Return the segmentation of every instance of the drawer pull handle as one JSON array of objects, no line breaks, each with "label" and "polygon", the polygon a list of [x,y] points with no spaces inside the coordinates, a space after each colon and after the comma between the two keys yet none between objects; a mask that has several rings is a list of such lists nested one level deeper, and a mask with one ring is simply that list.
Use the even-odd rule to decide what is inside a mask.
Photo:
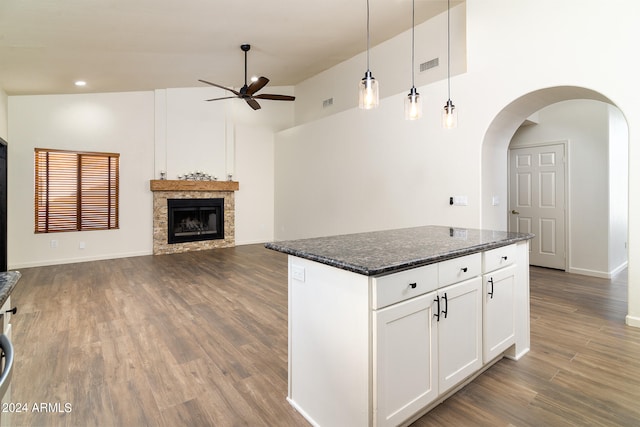
[{"label": "drawer pull handle", "polygon": [[506,261],[508,258],[507,256],[502,256],[502,259]]},{"label": "drawer pull handle", "polygon": [[410,283],[409,286],[412,289],[416,289],[417,285],[417,283]]},{"label": "drawer pull handle", "polygon": [[462,269],[461,267],[461,271],[465,273],[469,270],[468,269],[467,267],[463,267]]}]

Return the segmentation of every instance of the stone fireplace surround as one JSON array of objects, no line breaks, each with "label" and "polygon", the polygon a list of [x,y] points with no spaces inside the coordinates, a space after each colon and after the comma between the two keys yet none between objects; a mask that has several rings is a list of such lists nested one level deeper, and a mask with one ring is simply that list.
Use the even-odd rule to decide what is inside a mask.
[{"label": "stone fireplace surround", "polygon": [[[153,193],[153,254],[156,255],[177,253],[235,246],[235,191],[239,190],[239,183],[235,181],[198,181],[176,180],[150,180],[150,188]],[[188,199],[190,198],[224,198],[224,239],[168,244],[168,216],[167,199]]]}]

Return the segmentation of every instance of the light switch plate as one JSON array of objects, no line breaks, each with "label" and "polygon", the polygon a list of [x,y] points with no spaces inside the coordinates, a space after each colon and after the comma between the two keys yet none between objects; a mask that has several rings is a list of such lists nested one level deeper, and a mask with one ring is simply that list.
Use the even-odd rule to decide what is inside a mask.
[{"label": "light switch plate", "polygon": [[453,204],[457,206],[467,206],[468,204],[468,197],[466,196],[454,196],[454,202]]}]

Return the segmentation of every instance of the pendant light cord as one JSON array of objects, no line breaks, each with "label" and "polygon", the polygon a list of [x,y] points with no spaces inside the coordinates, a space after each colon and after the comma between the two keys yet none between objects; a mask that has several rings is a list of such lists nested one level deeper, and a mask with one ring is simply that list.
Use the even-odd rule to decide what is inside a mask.
[{"label": "pendant light cord", "polygon": [[367,0],[366,4],[367,8],[366,14],[367,18],[367,69],[369,72],[370,68],[369,60],[370,40],[370,19],[369,4],[369,0]]},{"label": "pendant light cord", "polygon": [[411,58],[412,82],[412,87],[415,87],[414,74],[415,76],[415,34],[414,36],[415,30],[415,0],[412,0],[412,54]]},{"label": "pendant light cord", "polygon": [[450,52],[451,48],[450,47],[450,0],[447,0],[447,6],[448,4],[447,13],[447,43],[448,51],[447,58],[448,62],[447,67],[448,91],[448,97],[449,101],[451,99],[450,92],[450,56],[451,58]]}]

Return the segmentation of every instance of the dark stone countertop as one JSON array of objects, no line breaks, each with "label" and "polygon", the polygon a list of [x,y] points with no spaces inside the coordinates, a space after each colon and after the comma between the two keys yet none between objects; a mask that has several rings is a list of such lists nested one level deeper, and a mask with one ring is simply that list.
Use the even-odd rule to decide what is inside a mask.
[{"label": "dark stone countertop", "polygon": [[533,234],[488,230],[455,228],[442,226],[424,226],[411,228],[314,238],[265,243],[266,248],[278,251],[356,273],[371,276],[386,274],[434,263],[499,247],[534,238]]},{"label": "dark stone countertop", "polygon": [[12,292],[21,276],[21,273],[18,271],[9,271],[7,272],[0,272],[0,306],[2,306],[8,298]]}]

